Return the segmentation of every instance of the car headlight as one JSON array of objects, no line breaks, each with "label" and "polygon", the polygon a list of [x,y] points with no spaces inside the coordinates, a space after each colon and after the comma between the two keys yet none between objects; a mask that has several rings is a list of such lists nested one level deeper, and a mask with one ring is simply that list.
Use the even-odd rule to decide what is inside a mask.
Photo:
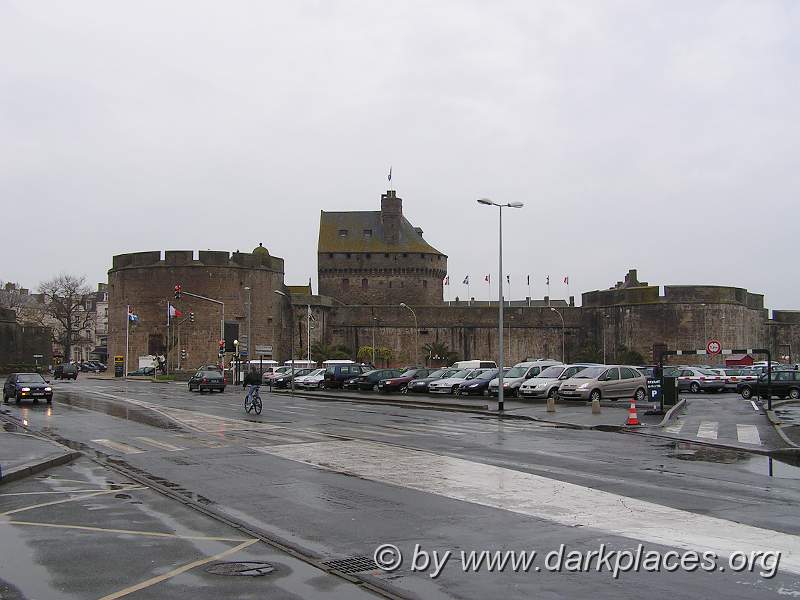
[{"label": "car headlight", "polygon": [[51,387],[47,387],[43,389],[48,392],[52,391],[52,388]]},{"label": "car headlight", "polygon": [[30,388],[28,387],[22,387],[21,390],[23,392],[29,392],[30,390]]},{"label": "car headlight", "polygon": [[576,389],[587,389],[585,388],[589,387],[589,383],[585,383],[581,385]]}]

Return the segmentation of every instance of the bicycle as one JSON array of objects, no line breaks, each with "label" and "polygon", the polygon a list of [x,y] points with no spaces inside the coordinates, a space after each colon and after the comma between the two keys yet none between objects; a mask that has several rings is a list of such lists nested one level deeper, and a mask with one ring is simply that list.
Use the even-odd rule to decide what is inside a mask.
[{"label": "bicycle", "polygon": [[246,395],[244,402],[244,407],[248,415],[252,410],[258,415],[260,415],[262,411],[262,401],[259,392],[259,386],[253,386],[252,391]]}]

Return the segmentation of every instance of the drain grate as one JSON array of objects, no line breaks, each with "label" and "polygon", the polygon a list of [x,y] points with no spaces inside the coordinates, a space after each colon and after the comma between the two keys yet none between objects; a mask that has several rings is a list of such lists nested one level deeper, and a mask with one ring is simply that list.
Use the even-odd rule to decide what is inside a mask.
[{"label": "drain grate", "polygon": [[274,571],[274,566],[267,562],[253,561],[245,562],[221,562],[213,563],[205,569],[208,573],[217,575],[228,576],[248,576],[253,577],[266,575]]},{"label": "drain grate", "polygon": [[340,572],[346,574],[353,574],[368,571],[376,570],[378,567],[373,558],[365,556],[356,556],[322,562],[327,566]]}]

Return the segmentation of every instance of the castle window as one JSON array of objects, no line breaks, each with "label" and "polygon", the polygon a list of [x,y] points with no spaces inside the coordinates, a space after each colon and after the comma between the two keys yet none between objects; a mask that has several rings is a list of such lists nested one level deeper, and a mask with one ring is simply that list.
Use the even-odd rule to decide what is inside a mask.
[{"label": "castle window", "polygon": [[387,254],[386,252],[384,255],[384,258],[388,258],[389,256],[388,252]]},{"label": "castle window", "polygon": [[351,254],[349,253],[347,253],[346,256],[347,259],[350,259],[351,258]]},{"label": "castle window", "polygon": [[366,254],[366,259],[371,259],[371,254],[369,253]]},{"label": "castle window", "polygon": [[372,229],[364,229],[363,232],[364,237],[367,238],[371,238],[373,234],[373,233]]},{"label": "castle window", "polygon": [[408,254],[407,256],[407,253],[403,253],[402,256],[403,258],[407,258]]},{"label": "castle window", "polygon": [[393,288],[392,287],[392,281],[389,281],[388,284],[389,289]]},{"label": "castle window", "polygon": [[427,288],[428,281],[426,280],[422,280],[423,288]]},{"label": "castle window", "polygon": [[342,286],[343,290],[349,290],[349,280],[348,278],[344,278],[342,281]]},{"label": "castle window", "polygon": [[334,254],[333,253],[329,253],[329,258],[332,259],[334,258]]},{"label": "castle window", "polygon": [[368,280],[367,278],[363,278],[361,282],[361,285],[362,289],[368,289]]},{"label": "castle window", "polygon": [[348,230],[346,229],[341,229],[339,230],[338,231],[338,236],[344,238],[348,237]]},{"label": "castle window", "polygon": [[425,255],[421,253],[420,256],[420,258],[424,260],[425,256]]}]

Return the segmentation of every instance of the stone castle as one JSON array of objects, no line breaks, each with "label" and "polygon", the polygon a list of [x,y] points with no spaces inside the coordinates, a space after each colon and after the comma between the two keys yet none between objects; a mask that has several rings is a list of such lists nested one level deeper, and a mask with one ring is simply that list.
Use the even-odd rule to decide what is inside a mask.
[{"label": "stone castle", "polygon": [[[182,369],[216,361],[222,318],[222,305],[184,295],[179,301],[173,298],[174,286],[224,303],[224,335],[227,353],[234,351],[234,338],[253,355],[282,361],[306,356],[308,344],[347,348],[354,360],[359,347],[373,345],[391,349],[391,364],[436,363],[424,348],[445,346],[457,359],[494,358],[497,352],[497,302],[443,301],[443,281],[447,274],[447,256],[425,241],[422,230],[404,218],[402,200],[392,189],[381,195],[380,211],[321,212],[318,248],[319,293],[314,295],[311,286],[287,286],[284,280],[284,262],[259,245],[252,253],[193,251],[142,252],[115,256],[109,274],[109,357],[125,353],[126,306],[132,304],[140,322],[129,330],[130,356],[166,353],[169,339],[170,364],[177,367],[181,348],[187,353]],[[798,361],[794,353],[800,343],[800,311],[773,311],[771,320],[760,295],[741,288],[718,286],[666,286],[662,288],[640,282],[633,269],[611,289],[583,293],[580,308],[572,300],[530,299],[510,301],[505,312],[507,365],[529,357],[615,361],[624,352],[638,353],[646,363],[656,361],[664,349],[703,349],[708,339],[718,339],[725,348],[771,348],[774,357]],[[167,334],[167,303],[172,303],[185,317],[174,319]],[[185,321],[189,311],[195,314],[194,322]]]}]

